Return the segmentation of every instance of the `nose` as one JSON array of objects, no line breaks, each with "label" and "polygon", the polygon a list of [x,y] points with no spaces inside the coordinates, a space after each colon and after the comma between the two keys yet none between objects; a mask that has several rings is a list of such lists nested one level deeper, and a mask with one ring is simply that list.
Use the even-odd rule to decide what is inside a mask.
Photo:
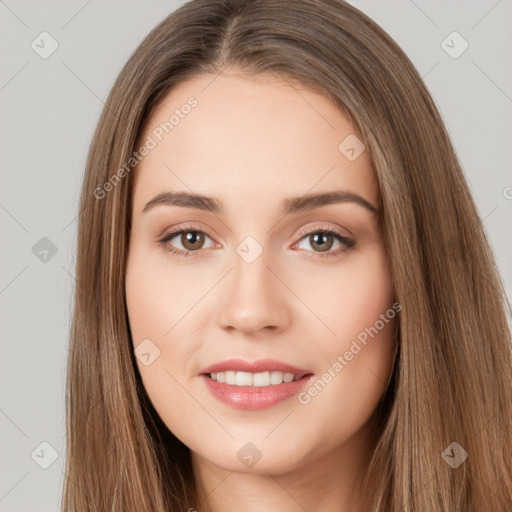
[{"label": "nose", "polygon": [[218,314],[219,325],[224,329],[249,334],[253,336],[260,332],[263,336],[268,335],[268,331],[276,332],[286,329],[290,321],[290,313],[287,303],[287,292],[290,293],[280,279],[275,276],[276,272],[272,267],[268,251],[264,250],[255,260],[249,263],[235,252],[233,256],[233,268],[226,278],[217,296]]}]

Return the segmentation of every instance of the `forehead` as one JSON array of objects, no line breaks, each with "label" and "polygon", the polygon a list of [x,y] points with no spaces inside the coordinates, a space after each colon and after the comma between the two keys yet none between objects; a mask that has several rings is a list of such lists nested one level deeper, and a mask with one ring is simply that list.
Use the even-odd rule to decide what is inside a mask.
[{"label": "forehead", "polygon": [[225,71],[219,75],[203,75],[182,83],[169,92],[148,120],[139,140],[139,147],[151,139],[153,148],[140,162],[135,173],[135,207],[156,194],[171,190],[182,190],[216,196],[240,207],[254,201],[254,207],[262,198],[290,196],[333,189],[344,189],[359,194],[374,204],[378,203],[378,187],[374,177],[368,152],[364,151],[353,161],[344,154],[347,144],[343,141],[357,142],[354,127],[345,113],[321,94],[308,88],[271,75],[259,75],[249,78],[232,71]]}]

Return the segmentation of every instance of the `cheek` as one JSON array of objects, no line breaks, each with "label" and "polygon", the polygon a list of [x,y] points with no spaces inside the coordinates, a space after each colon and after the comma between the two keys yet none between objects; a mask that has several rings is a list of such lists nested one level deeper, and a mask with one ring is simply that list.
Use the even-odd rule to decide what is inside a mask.
[{"label": "cheek", "polygon": [[[313,271],[305,265],[294,269],[295,275],[301,278],[289,276],[294,283],[294,289],[299,297],[303,298],[317,318],[316,322],[321,330],[322,347],[327,347],[328,353],[341,349],[345,343],[372,327],[393,304],[394,290],[384,248],[380,243],[373,243],[358,253],[350,253],[339,265],[318,267]],[[384,329],[379,321],[379,330],[389,331],[389,328]],[[397,315],[392,310],[392,319]],[[316,321],[311,315],[311,323]]]},{"label": "cheek", "polygon": [[[348,352],[352,355],[350,361],[345,350],[332,351],[329,365],[325,367],[325,373],[319,375],[299,397],[300,408],[295,415],[296,424],[301,426],[301,439],[309,439],[312,446],[321,447],[321,450],[315,450],[317,456],[330,452],[352,439],[361,439],[360,434],[364,436],[365,426],[377,407],[387,387],[391,373],[394,351],[394,341],[392,337],[385,337],[383,331],[364,346],[359,343],[360,348],[353,346]],[[278,434],[283,436],[277,441],[286,442],[286,431]],[[315,418],[314,422],[309,418]]]},{"label": "cheek", "polygon": [[127,305],[133,342],[135,346],[146,338],[153,338],[164,341],[170,340],[181,327],[180,322],[186,323],[187,317],[194,305],[204,293],[205,283],[202,279],[194,279],[195,274],[184,266],[174,268],[170,266],[163,249],[159,252],[151,251],[135,246],[130,252],[128,260],[125,286]]},{"label": "cheek", "polygon": [[[171,431],[189,446],[193,446],[204,430],[211,427],[195,401],[191,399],[183,374],[191,357],[191,348],[184,343],[178,343],[182,329],[187,325],[186,306],[190,301],[185,299],[179,288],[186,285],[184,278],[179,272],[174,273],[174,279],[163,278],[166,274],[155,261],[150,265],[145,263],[151,260],[142,252],[135,250],[130,253],[128,262],[125,286],[131,336],[136,356],[136,363],[146,392],[155,409]],[[197,298],[198,292],[186,287],[187,293]],[[149,352],[149,359],[143,356]],[[177,416],[176,411],[181,411]]]},{"label": "cheek", "polygon": [[[331,432],[334,439],[351,435],[368,419],[384,393],[390,377],[395,350],[395,332],[398,305],[393,302],[394,290],[383,246],[375,244],[372,249],[347,261],[335,272],[330,271],[329,278],[316,275],[316,282],[322,286],[312,287],[310,278],[305,282],[302,294],[306,293],[306,285],[309,292],[308,298],[314,309],[329,329],[330,333],[317,323],[324,333],[314,347],[320,368],[318,377],[299,399],[307,415],[313,411],[325,411],[325,430]],[[309,435],[316,435],[313,427]]]}]

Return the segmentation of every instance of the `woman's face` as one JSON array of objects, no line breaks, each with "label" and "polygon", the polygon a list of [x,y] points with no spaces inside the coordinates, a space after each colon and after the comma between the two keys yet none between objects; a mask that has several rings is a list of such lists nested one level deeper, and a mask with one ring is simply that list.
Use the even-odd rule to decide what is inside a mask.
[{"label": "woman's face", "polygon": [[228,70],[218,76],[206,75],[183,83],[169,93],[149,120],[139,144],[143,156],[134,176],[133,216],[126,281],[127,307],[137,363],[146,391],[166,426],[191,449],[196,459],[231,471],[284,473],[334,453],[341,463],[361,452],[369,418],[388,384],[394,352],[393,286],[377,219],[379,191],[368,156],[347,116],[317,92],[264,75],[248,79]]}]

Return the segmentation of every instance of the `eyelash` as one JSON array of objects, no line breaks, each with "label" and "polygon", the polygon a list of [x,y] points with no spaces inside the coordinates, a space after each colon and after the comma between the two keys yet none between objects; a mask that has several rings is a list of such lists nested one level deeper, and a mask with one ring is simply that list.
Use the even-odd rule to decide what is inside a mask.
[{"label": "eyelash", "polygon": [[[351,250],[355,246],[355,242],[336,231],[330,228],[316,227],[313,229],[304,229],[299,232],[300,239],[295,245],[308,235],[319,234],[326,234],[334,236],[340,243],[344,245],[344,248],[331,252],[321,253],[313,251],[306,251],[308,252],[312,252],[316,255],[310,257],[316,257],[325,258],[337,256],[341,253]],[[161,239],[157,243],[174,256],[181,257],[196,257],[200,251],[185,251],[172,247],[167,246],[166,244],[177,235],[188,232],[202,233],[207,236],[210,236],[203,231],[197,229],[192,226],[181,226],[180,228],[167,234]]]}]

